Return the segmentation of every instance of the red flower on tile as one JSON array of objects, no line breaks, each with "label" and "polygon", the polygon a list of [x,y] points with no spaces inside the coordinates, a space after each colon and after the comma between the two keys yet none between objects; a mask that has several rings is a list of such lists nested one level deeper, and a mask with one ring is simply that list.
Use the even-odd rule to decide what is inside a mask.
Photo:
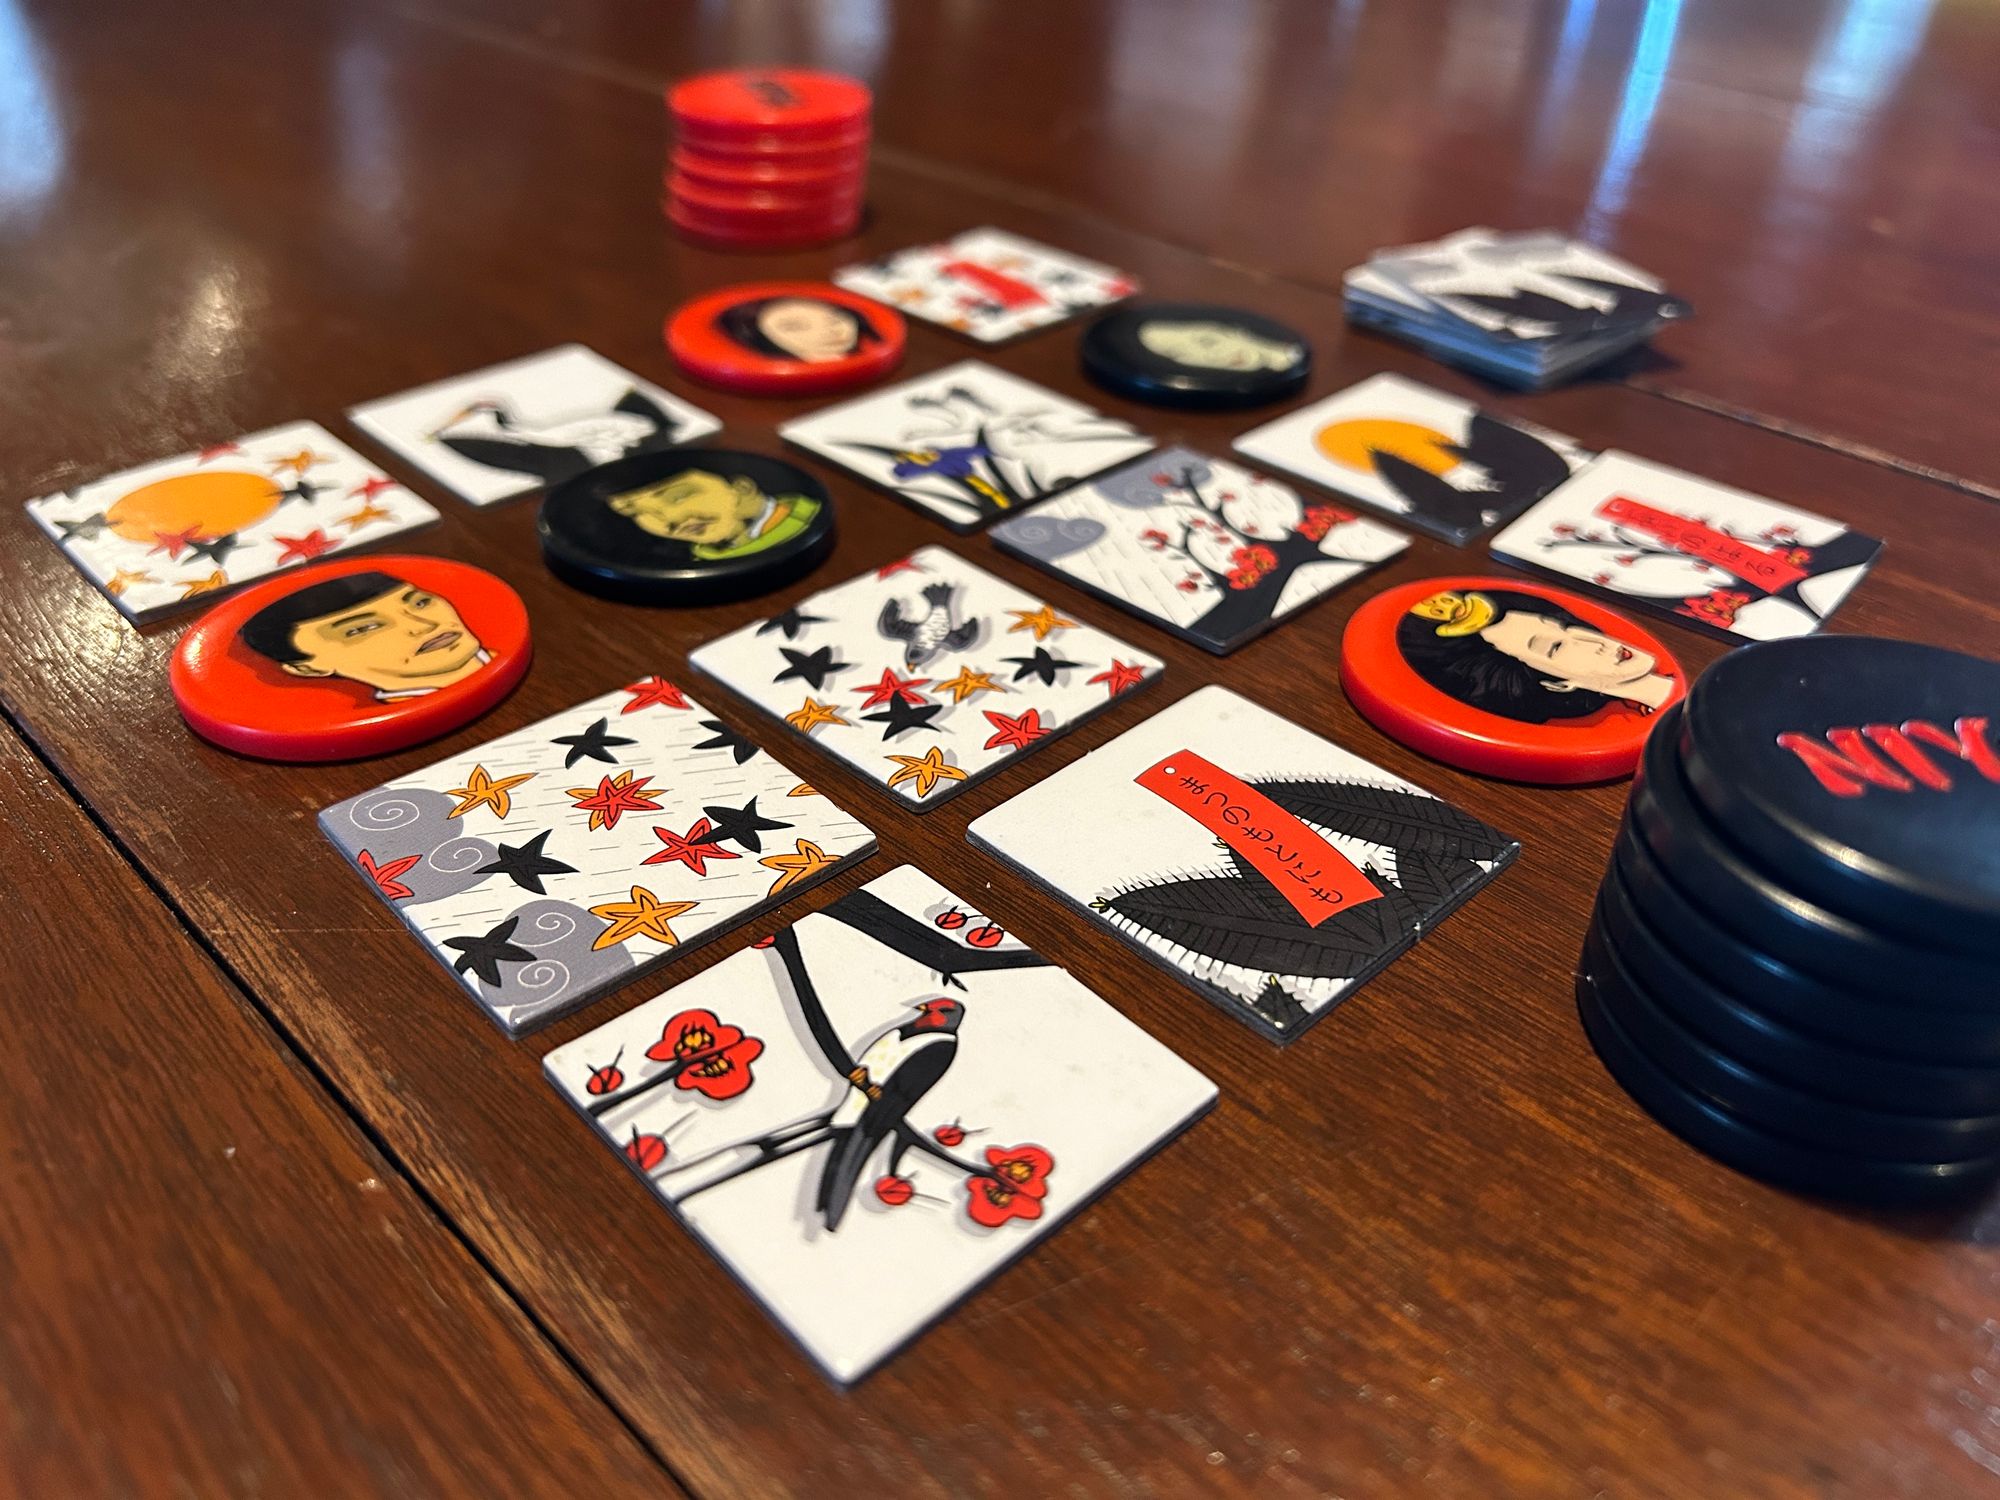
[{"label": "red flower on tile", "polygon": [[1277,560],[1272,548],[1260,544],[1235,548],[1231,556],[1231,567],[1227,581],[1232,591],[1252,588],[1276,567]]},{"label": "red flower on tile", "polygon": [[1734,625],[1738,611],[1752,601],[1753,595],[1746,591],[1715,589],[1704,595],[1688,598],[1675,608],[1677,612],[1707,623],[1726,627]]},{"label": "red flower on tile", "polygon": [[656,1134],[642,1134],[635,1128],[632,1138],[624,1148],[624,1154],[644,1171],[651,1172],[664,1163],[668,1155],[668,1147],[663,1138]]},{"label": "red flower on tile", "polygon": [[1351,514],[1333,506],[1320,504],[1307,507],[1302,519],[1296,529],[1296,533],[1314,541],[1323,541],[1334,527],[1353,518]]},{"label": "red flower on tile", "polygon": [[887,1206],[898,1207],[909,1203],[916,1194],[911,1179],[890,1173],[879,1178],[874,1185],[874,1192],[878,1199]]},{"label": "red flower on tile", "polygon": [[1155,528],[1148,528],[1139,534],[1139,540],[1151,550],[1158,551],[1169,545],[1170,539],[1167,534]]},{"label": "red flower on tile", "polygon": [[713,1013],[700,1008],[677,1013],[665,1023],[660,1041],[647,1048],[645,1056],[651,1060],[676,1065],[676,1088],[699,1092],[712,1099],[732,1098],[748,1090],[753,1080],[750,1065],[763,1053],[763,1043],[757,1038],[746,1036],[740,1028],[720,1022]]},{"label": "red flower on tile", "polygon": [[1030,1220],[1039,1218],[1054,1162],[1052,1156],[1039,1146],[1025,1145],[1009,1148],[989,1147],[985,1154],[990,1173],[971,1176],[966,1183],[968,1194],[967,1214],[977,1223],[992,1229],[1015,1219]]},{"label": "red flower on tile", "polygon": [[613,1092],[624,1085],[624,1076],[617,1064],[622,1057],[622,1047],[609,1063],[592,1067],[586,1085],[587,1092],[595,1097]]},{"label": "red flower on tile", "polygon": [[990,949],[998,946],[1005,937],[1004,929],[990,923],[973,929],[966,934],[966,942],[973,947],[983,949]]},{"label": "red flower on tile", "polygon": [[415,866],[422,856],[416,854],[399,858],[378,866],[370,852],[364,849],[357,855],[357,862],[384,897],[392,900],[406,898],[413,894],[409,887],[401,883],[399,877]]},{"label": "red flower on tile", "polygon": [[960,1122],[954,1121],[932,1129],[932,1136],[942,1147],[954,1148],[962,1144],[969,1134]]},{"label": "red flower on tile", "polygon": [[1575,525],[1568,523],[1557,523],[1550,528],[1552,535],[1560,537],[1569,537],[1576,534],[1577,530]]}]

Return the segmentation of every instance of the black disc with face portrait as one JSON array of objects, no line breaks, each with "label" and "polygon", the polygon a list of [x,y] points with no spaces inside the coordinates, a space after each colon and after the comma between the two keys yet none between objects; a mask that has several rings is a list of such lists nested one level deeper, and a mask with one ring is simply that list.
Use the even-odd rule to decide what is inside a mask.
[{"label": "black disc with face portrait", "polygon": [[1085,333],[1080,348],[1083,370],[1098,385],[1132,399],[1164,407],[1226,408],[1259,405],[1289,397],[1304,387],[1311,371],[1311,349],[1302,335],[1280,322],[1242,309],[1203,303],[1151,303],[1119,308],[1099,319]]},{"label": "black disc with face portrait", "polygon": [[772,592],[804,575],[826,557],[834,544],[833,506],[825,487],[806,471],[773,457],[725,449],[674,448],[626,457],[593,469],[551,489],[539,509],[538,530],[545,561],[554,574],[574,587],[622,602],[698,606]]}]

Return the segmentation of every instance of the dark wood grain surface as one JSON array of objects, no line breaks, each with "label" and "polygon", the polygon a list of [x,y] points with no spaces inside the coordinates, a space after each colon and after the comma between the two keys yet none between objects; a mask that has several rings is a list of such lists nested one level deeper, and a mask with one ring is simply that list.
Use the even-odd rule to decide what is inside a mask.
[{"label": "dark wood grain surface", "polygon": [[0,1063],[0,1266],[8,1307],[0,1323],[0,1488],[22,1497],[138,1494],[438,1496],[579,1487],[595,1495],[672,1494],[672,1481],[305,1070],[14,733],[0,728],[0,858],[16,900],[0,962],[10,1021]]},{"label": "dark wood grain surface", "polygon": [[[758,736],[769,729],[684,659],[766,603],[679,614],[612,605],[564,589],[541,569],[527,503],[476,512],[409,476],[445,518],[406,543],[493,569],[525,594],[537,626],[537,663],[510,702],[438,745],[359,765],[299,768],[240,761],[191,738],[164,689],[178,623],[133,632],[12,506],[0,513],[0,702],[187,923],[625,1423],[697,1494],[1022,1494],[1959,1496],[2000,1484],[1993,1216],[1855,1216],[1758,1187],[1701,1158],[1643,1117],[1598,1067],[1575,1023],[1568,980],[1624,789],[1557,792],[1488,782],[1428,763],[1369,729],[1340,695],[1333,655],[1345,617],[1373,587],[1481,565],[1481,554],[1418,540],[1405,560],[1226,660],[1198,653],[833,474],[843,533],[836,557],[780,601],[939,540],[1170,662],[1164,683],[963,797],[920,817],[809,749],[787,758],[879,830],[881,855],[787,908],[795,915],[906,859],[968,894],[1218,1081],[1218,1110],[856,1391],[834,1391],[576,1121],[538,1076],[542,1052],[744,945],[739,933],[520,1045],[503,1040],[316,833],[319,807],[648,672],[665,671]],[[1304,7],[1141,14],[1142,8],[827,7],[447,9],[448,0],[268,8],[230,0],[159,13],[137,4],[17,11],[14,77],[47,96],[45,157],[14,168],[0,228],[0,386],[10,397],[0,470],[19,497],[294,416],[331,422],[352,402],[575,338],[716,410],[737,445],[776,452],[775,423],[810,405],[701,392],[668,368],[659,318],[688,294],[748,276],[802,272],[989,221],[1134,269],[1157,291],[1249,303],[1313,333],[1317,396],[1384,368],[1469,393],[1471,382],[1342,327],[1332,276],[1365,244],[1479,219],[1558,219],[1556,186],[1517,213],[1454,208],[1432,174],[1527,174],[1522,134],[1461,129],[1474,163],[1443,167],[1364,118],[1335,138],[1371,194],[1433,205],[1315,242],[1304,228],[1207,241],[1234,194],[1318,213],[1324,164],[1258,151],[1226,103],[1242,85],[1216,49],[1255,30],[1269,70],[1304,65]],[[1323,1025],[1277,1050],[963,843],[965,822],[1172,700],[1221,680],[1521,837],[1522,861]],[[2000,507],[1956,487],[1620,382],[1595,381],[1501,409],[1842,518],[1889,541],[1838,628],[2000,646]],[[884,130],[864,237],[828,251],[737,259],[675,246],[656,215],[662,132],[653,68],[721,57],[824,56],[880,79]],[[1398,6],[1327,7],[1316,46],[1365,46],[1348,68],[1478,73],[1508,26],[1550,16],[1468,3],[1398,45],[1337,37],[1401,33]],[[1799,379],[1767,381],[1819,424],[1848,430],[1849,406],[1813,404],[1822,362],[1766,325],[1678,348],[1687,381],[1761,380],[1759,361],[1793,360]],[[1705,215],[1748,212],[1726,130],[1680,147],[1684,174],[1634,179],[1650,219],[1696,234]],[[1797,6],[1743,32],[1688,6],[1704,67],[1777,78],[1810,29]],[[1966,332],[1938,317],[1922,375],[1968,433],[1982,412]],[[1078,395],[1074,328],[1006,346],[996,364]],[[1176,416],[1102,400],[1155,435],[1218,448],[1258,417]],[[1943,8],[1962,43],[1910,64],[1945,74],[1978,64],[1979,18]],[[1678,263],[1621,240],[1700,299],[1713,268],[1694,241]],[[1186,74],[1173,110],[1125,106],[1165,87],[1145,61],[1167,47]],[[913,328],[908,371],[965,358],[968,345]],[[1616,86],[1619,63],[1592,44],[1577,63],[1592,98]],[[1901,366],[1866,364],[1884,403],[1910,395]],[[1241,136],[1231,169],[1204,179],[1202,146]],[[1661,626],[1690,665],[1721,647]],[[929,141],[909,125],[924,112],[965,119]],[[1194,185],[1174,226],[1162,206],[1179,177]],[[1966,278],[1994,261],[1972,224]],[[1206,106],[1207,135],[1168,128]],[[1155,199],[1128,195],[1141,159]]]}]

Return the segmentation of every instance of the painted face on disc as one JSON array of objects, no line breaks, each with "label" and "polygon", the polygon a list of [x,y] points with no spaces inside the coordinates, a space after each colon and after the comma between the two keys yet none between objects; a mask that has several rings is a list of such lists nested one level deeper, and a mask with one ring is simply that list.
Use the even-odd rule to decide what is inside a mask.
[{"label": "painted face on disc", "polygon": [[729,288],[686,304],[669,319],[665,338],[674,357],[690,374],[719,386],[754,393],[817,393],[852,388],[885,374],[900,361],[905,338],[903,320],[892,310],[827,283],[763,283]]},{"label": "painted face on disc", "polygon": [[1657,712],[1683,695],[1683,671],[1664,645],[1630,620],[1588,599],[1521,579],[1443,578],[1408,584],[1376,596],[1355,613],[1343,640],[1342,684],[1361,711],[1387,733],[1451,765],[1517,780],[1568,783],[1604,780],[1631,774]]},{"label": "painted face on disc", "polygon": [[444,559],[394,556],[348,560],[284,575],[234,597],[207,614],[182,640],[171,667],[171,685],[184,716],[203,737],[243,754],[278,760],[338,760],[388,753],[456,729],[499,702],[526,671],[530,653],[526,611],[511,587],[484,571]]},{"label": "painted face on disc", "polygon": [[1300,390],[1310,371],[1310,352],[1303,338],[1283,324],[1244,310],[1205,304],[1148,304],[1117,310],[1098,320],[1086,334],[1080,351],[1086,373],[1103,386],[1131,398],[1164,406],[1243,406],[1281,399]]}]

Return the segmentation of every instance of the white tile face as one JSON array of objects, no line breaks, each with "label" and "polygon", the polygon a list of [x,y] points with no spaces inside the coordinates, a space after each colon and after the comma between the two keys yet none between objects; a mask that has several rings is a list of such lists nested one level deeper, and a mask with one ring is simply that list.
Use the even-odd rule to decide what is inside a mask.
[{"label": "white tile face", "polygon": [[1829,617],[1872,566],[1883,544],[1827,518],[1619,452],[1607,452],[1493,539],[1493,554],[1537,571],[1582,582],[1605,592],[1737,638],[1762,641],[1809,634]]},{"label": "white tile face", "polygon": [[1215,1100],[1215,1086],[1088,990],[907,864],[545,1057],[546,1075],[702,1242],[837,1381],[861,1377],[1186,1126]]},{"label": "white tile face", "polygon": [[907,315],[937,323],[981,342],[992,343],[1055,324],[1122,299],[1137,289],[1133,279],[1114,269],[993,228],[981,228],[938,243],[910,247],[875,261],[848,266],[834,273],[835,284],[891,305]]},{"label": "white tile face", "polygon": [[813,595],[779,615],[708,643],[691,654],[693,664],[849,763],[860,775],[887,786],[924,810],[1088,719],[1160,674],[1161,661],[1075,619],[939,547],[924,547],[902,560]]},{"label": "white tile face", "polygon": [[348,413],[357,426],[469,502],[483,506],[554,483],[618,458],[686,442],[720,430],[718,419],[584,347],[567,345],[357,406]]},{"label": "white tile face", "polygon": [[1059,394],[979,362],[969,361],[820,410],[779,427],[786,440],[857,475],[958,529],[967,531],[1152,449],[1153,442],[1130,426]]},{"label": "white tile face", "polygon": [[1243,434],[1233,446],[1246,456],[1335,491],[1456,544],[1517,513],[1561,484],[1591,456],[1569,438],[1537,427],[1503,421],[1464,400],[1396,376],[1378,375]]},{"label": "white tile face", "polygon": [[1094,917],[1222,1007],[1279,1040],[1289,1040],[1412,944],[1519,853],[1517,842],[1405,781],[1217,685],[1198,691],[972,822],[967,836]]},{"label": "white tile face", "polygon": [[65,551],[73,563],[131,619],[144,621],[186,606],[203,606],[240,584],[359,545],[371,544],[436,520],[435,509],[388,478],[313,422],[296,422],[141,466],[27,504],[28,513]]},{"label": "white tile face", "polygon": [[669,682],[654,676],[323,810],[322,829],[464,988],[512,1036],[539,1026],[818,881],[876,846],[871,832]]},{"label": "white tile face", "polygon": [[995,543],[1212,651],[1227,652],[1408,546],[1407,537],[1317,497],[1303,496],[1286,484],[1190,449],[1173,447],[1077,486],[991,528]]}]

